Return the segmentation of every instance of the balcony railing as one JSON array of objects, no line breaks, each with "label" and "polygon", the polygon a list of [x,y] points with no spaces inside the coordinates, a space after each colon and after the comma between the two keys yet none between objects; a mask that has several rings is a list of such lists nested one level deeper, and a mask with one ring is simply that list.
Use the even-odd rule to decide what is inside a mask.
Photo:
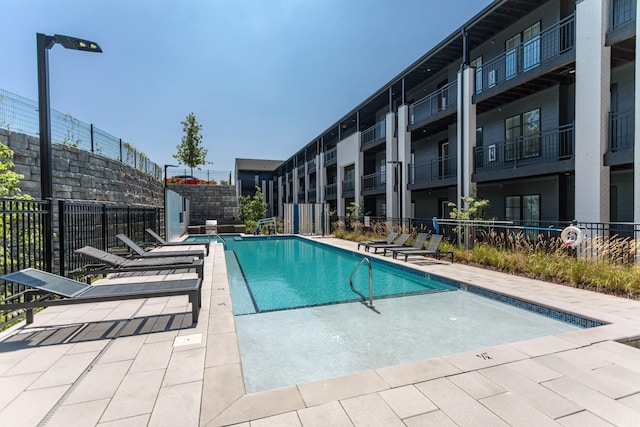
[{"label": "balcony railing", "polygon": [[355,191],[355,179],[347,179],[342,181],[342,197],[346,198],[347,197],[351,197],[354,195]]},{"label": "balcony railing", "polygon": [[532,38],[492,59],[476,69],[476,93],[479,93],[515,77],[540,65],[574,48],[575,44],[575,16],[571,15]]},{"label": "balcony railing", "polygon": [[456,176],[456,157],[451,155],[447,156],[444,156],[424,162],[412,164],[409,165],[409,184],[424,184],[454,177]]},{"label": "balcony railing", "polygon": [[337,184],[333,183],[335,184],[329,184],[325,186],[325,198],[328,199],[333,199],[337,198]]},{"label": "balcony railing", "polygon": [[333,147],[325,152],[325,165],[336,161],[337,159],[337,147]]},{"label": "balcony railing", "polygon": [[377,173],[369,174],[362,177],[362,191],[371,190],[384,190],[386,185],[386,172],[379,172]]},{"label": "balcony railing", "polygon": [[310,173],[314,172],[316,169],[316,159],[314,158],[307,162],[307,172]]},{"label": "balcony railing", "polygon": [[546,163],[574,158],[574,128],[572,123],[550,131],[492,144],[482,147],[476,147],[474,153],[474,167],[476,172],[485,172],[491,170],[509,169],[534,164]]},{"label": "balcony railing", "polygon": [[618,112],[609,112],[609,151],[615,152],[634,148],[634,135],[635,111]]},{"label": "balcony railing", "polygon": [[409,124],[412,125],[420,122],[432,116],[441,111],[445,110],[450,107],[452,108],[456,106],[457,102],[457,80],[456,80],[431,93],[410,105],[409,110]]},{"label": "balcony railing", "polygon": [[300,177],[304,176],[306,172],[305,171],[305,166],[304,164],[302,165],[297,167],[297,176]]},{"label": "balcony railing", "polygon": [[611,0],[611,29],[616,29],[627,23],[635,20],[636,14],[636,0]]},{"label": "balcony railing", "polygon": [[310,202],[315,202],[316,200],[317,190],[316,192],[315,184],[308,190],[307,194],[309,203]]},{"label": "balcony railing", "polygon": [[369,128],[362,132],[362,136],[361,145],[364,146],[379,140],[386,138],[386,120],[382,120]]}]

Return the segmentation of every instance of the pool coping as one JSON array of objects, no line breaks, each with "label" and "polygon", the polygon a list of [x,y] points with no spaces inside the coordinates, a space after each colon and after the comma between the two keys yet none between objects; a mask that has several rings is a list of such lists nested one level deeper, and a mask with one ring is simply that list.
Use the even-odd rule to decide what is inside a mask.
[{"label": "pool coping", "polygon": [[[233,397],[227,396],[225,403],[213,405],[210,412],[203,406],[200,425],[229,425],[304,409],[337,401],[481,369],[539,356],[588,346],[605,341],[624,341],[640,336],[640,303],[611,296],[521,277],[504,274],[465,265],[453,265],[447,262],[425,259],[425,265],[411,265],[422,271],[446,278],[450,275],[470,274],[465,280],[448,278],[478,289],[528,302],[585,318],[602,322],[602,326],[503,345],[356,373],[350,375],[245,395],[237,338],[234,327],[233,335],[237,360],[227,366],[232,371],[225,371],[225,379],[233,378],[233,386],[225,385],[226,390],[234,390]],[[355,243],[329,237],[302,237],[350,252],[358,253]],[[384,258],[381,254],[366,254],[371,257],[406,268],[406,262]],[[630,314],[616,307],[620,301],[629,301]],[[563,295],[568,294],[568,302],[550,295],[549,289]],[[231,302],[227,284],[224,298]],[[226,268],[216,261],[215,270]],[[226,306],[225,313],[233,318],[233,313]],[[485,277],[500,278],[492,283]],[[213,315],[216,307],[212,302],[211,309]],[[514,282],[519,285],[514,288],[508,284]]]}]

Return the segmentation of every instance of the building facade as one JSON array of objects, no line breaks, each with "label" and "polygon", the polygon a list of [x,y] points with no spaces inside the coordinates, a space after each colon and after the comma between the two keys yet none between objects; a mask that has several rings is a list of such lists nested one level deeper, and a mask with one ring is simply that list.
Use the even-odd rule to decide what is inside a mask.
[{"label": "building facade", "polygon": [[636,0],[496,0],[322,133],[273,170],[272,180],[265,184],[273,204],[273,215],[280,215],[284,203],[326,202],[342,217],[351,202],[362,203],[365,211],[376,217],[421,219],[448,217],[448,201],[463,206],[462,198],[472,196],[492,202],[487,215],[501,219],[531,221],[640,222],[640,175],[634,166],[640,159],[640,147],[635,145],[638,83],[636,37],[637,13]]}]

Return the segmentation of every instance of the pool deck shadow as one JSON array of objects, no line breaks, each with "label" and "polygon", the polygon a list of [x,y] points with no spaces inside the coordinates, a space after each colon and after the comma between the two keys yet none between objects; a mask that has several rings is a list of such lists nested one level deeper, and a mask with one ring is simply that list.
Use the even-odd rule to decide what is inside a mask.
[{"label": "pool deck shadow", "polygon": [[[609,323],[603,326],[355,373],[351,375],[246,395],[222,245],[215,244],[205,263],[202,307],[198,324],[191,325],[187,297],[177,297],[52,307],[36,314],[33,325],[21,323],[0,334],[0,384],[4,385],[0,400],[0,425],[23,426],[56,425],[224,426],[295,426],[382,425],[386,426],[451,425],[637,425],[640,418],[640,349],[618,342],[640,337],[640,302],[448,262],[425,259],[403,261],[387,260],[484,288]],[[356,243],[327,237],[316,240],[356,252]]]}]

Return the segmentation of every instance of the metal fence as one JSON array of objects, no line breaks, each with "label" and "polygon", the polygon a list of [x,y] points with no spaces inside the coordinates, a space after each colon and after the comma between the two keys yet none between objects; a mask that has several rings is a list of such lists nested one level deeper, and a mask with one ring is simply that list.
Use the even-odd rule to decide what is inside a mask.
[{"label": "metal fence", "polygon": [[[64,275],[84,265],[84,261],[74,251],[79,248],[88,245],[111,252],[124,253],[126,250],[122,243],[114,236],[118,233],[125,233],[135,241],[142,242],[152,240],[144,230],[149,227],[160,233],[163,229],[164,212],[162,208],[139,206],[117,206],[98,203],[84,203],[61,201],[53,205],[48,201],[0,199],[0,237],[2,244],[0,251],[1,274],[5,274],[25,268],[49,269]],[[25,288],[16,284],[0,282],[0,301],[23,300]],[[57,232],[54,236],[54,251],[50,255],[46,249],[44,234],[52,215],[58,218],[55,225]],[[22,313],[1,313],[0,318],[0,326],[15,321]]]},{"label": "metal fence", "polygon": [[163,208],[140,206],[114,206],[103,204],[82,203],[66,201],[59,201],[60,221],[60,274],[65,275],[83,266],[85,261],[73,251],[85,246],[92,246],[105,251],[125,254],[129,251],[115,236],[121,232],[137,242],[144,242],[152,240],[145,231],[146,227],[159,231],[164,227],[160,227]]},{"label": "metal fence", "polygon": [[[120,161],[158,179],[162,179],[162,168],[153,162],[143,153],[139,151],[131,144],[113,136],[91,124],[85,123],[75,118],[70,114],[65,114],[51,109],[51,125],[52,141],[57,143],[74,147]],[[0,127],[12,131],[34,136],[39,136],[39,119],[37,102],[0,89]]]},{"label": "metal fence", "polygon": [[[188,168],[177,167],[173,167],[167,170],[167,176],[166,180],[168,184],[197,184],[220,185],[231,185],[232,179],[232,175],[231,171],[219,170],[200,170],[196,169],[192,171]],[[254,189],[253,185],[251,188]]]}]

